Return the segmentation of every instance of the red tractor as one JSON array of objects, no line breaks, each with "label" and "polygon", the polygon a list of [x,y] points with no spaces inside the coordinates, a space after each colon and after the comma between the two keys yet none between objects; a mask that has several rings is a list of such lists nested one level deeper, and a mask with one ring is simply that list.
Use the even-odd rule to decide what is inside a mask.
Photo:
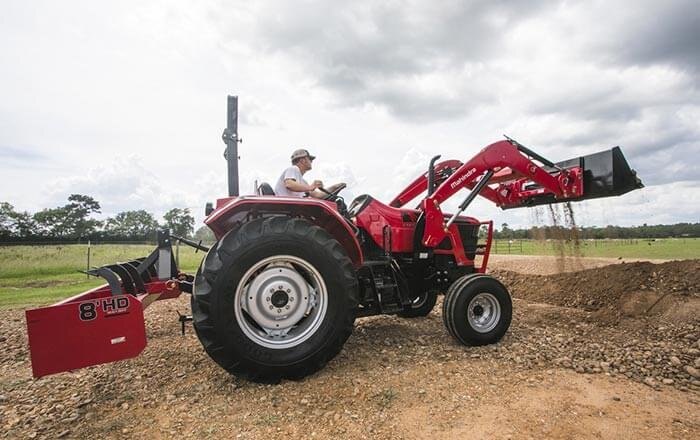
[{"label": "red tractor", "polygon": [[[209,249],[183,238],[160,233],[158,248],[146,258],[93,269],[91,273],[106,278],[109,284],[48,307],[26,311],[34,376],[39,376],[136,356],[146,345],[143,310],[151,301],[175,297],[182,292],[191,293],[192,317],[181,317],[182,322],[191,320],[202,345],[211,358],[228,372],[254,381],[275,382],[283,378],[298,379],[317,371],[341,351],[357,317],[393,313],[408,318],[429,315],[440,292],[445,294],[442,310],[443,321],[449,333],[465,346],[497,343],[510,327],[512,301],[505,286],[486,273],[494,223],[460,215],[479,194],[504,209],[620,195],[643,186],[618,148],[554,164],[510,138],[487,146],[467,162],[431,160],[426,171],[386,204],[368,195],[357,196],[348,207],[338,192],[328,193],[326,199],[276,197],[266,183],[259,186],[257,195],[237,196],[237,97],[229,97],[229,126],[223,136],[227,146],[230,197],[218,199],[215,209],[209,205],[205,224],[214,232],[217,242]],[[195,277],[177,271],[169,242],[173,238],[208,251]],[[455,214],[444,214],[440,205],[464,187],[469,191]],[[405,206],[424,193],[415,209]]]}]

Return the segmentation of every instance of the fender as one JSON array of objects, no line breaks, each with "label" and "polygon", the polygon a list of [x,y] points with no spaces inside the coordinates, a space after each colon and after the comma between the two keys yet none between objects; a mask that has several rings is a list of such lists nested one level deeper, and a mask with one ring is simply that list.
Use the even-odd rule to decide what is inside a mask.
[{"label": "fender", "polygon": [[241,196],[218,199],[216,208],[203,222],[211,229],[218,240],[230,230],[254,218],[278,215],[288,215],[294,217],[301,217],[329,232],[345,249],[356,269],[363,265],[363,256],[361,248],[353,229],[338,211],[334,202],[311,198],[301,198],[270,196]]}]

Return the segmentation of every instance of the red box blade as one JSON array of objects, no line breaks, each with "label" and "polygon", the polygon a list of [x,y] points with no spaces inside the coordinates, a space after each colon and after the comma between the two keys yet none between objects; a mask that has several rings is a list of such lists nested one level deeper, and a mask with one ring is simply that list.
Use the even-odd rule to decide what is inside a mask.
[{"label": "red box blade", "polygon": [[68,302],[26,311],[26,316],[33,373],[34,378],[109,362],[131,358],[141,353],[146,345],[146,338],[143,306],[137,298],[130,295],[115,295],[117,296],[95,297],[84,301]]}]

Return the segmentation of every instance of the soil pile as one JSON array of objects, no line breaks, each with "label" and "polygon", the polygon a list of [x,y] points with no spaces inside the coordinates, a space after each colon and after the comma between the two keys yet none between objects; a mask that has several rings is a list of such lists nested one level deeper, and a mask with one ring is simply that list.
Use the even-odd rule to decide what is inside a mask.
[{"label": "soil pile", "polygon": [[656,264],[645,262],[624,263],[574,272],[545,275],[528,275],[505,270],[496,270],[492,273],[507,286],[513,296],[531,301],[546,303],[566,307],[582,308],[588,311],[606,311],[608,317],[619,317],[623,315],[639,316],[654,313],[663,312],[665,309],[661,303],[670,295],[675,300],[692,297],[697,298],[699,294],[700,278],[700,260],[686,260]]},{"label": "soil pile", "polygon": [[[498,344],[480,347],[465,347],[454,340],[443,327],[440,302],[426,318],[404,319],[392,315],[357,319],[353,334],[339,355],[321,371],[300,381],[283,381],[279,386],[250,383],[231,376],[209,359],[191,328],[181,337],[177,313],[188,310],[189,297],[155,302],[145,313],[149,344],[139,357],[32,380],[23,310],[0,310],[0,438],[210,438],[243,439],[297,438],[336,439],[507,438],[700,438],[700,311],[688,316],[685,322],[667,323],[658,318],[624,319],[617,325],[602,325],[593,318],[600,312],[586,310],[591,300],[599,301],[601,310],[613,309],[628,295],[671,293],[654,310],[672,300],[700,304],[697,288],[700,260],[660,264],[632,263],[546,276],[538,275],[554,269],[555,257],[495,257],[495,273],[515,293],[513,321],[508,333]],[[599,260],[577,259],[584,264],[603,264]],[[527,267],[533,275],[512,272]],[[543,302],[571,305],[564,307]]]}]

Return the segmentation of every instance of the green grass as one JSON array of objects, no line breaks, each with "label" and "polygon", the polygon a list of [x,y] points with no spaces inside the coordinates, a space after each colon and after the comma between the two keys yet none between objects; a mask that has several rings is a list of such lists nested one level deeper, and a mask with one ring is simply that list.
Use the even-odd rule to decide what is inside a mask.
[{"label": "green grass", "polygon": [[547,255],[560,255],[588,257],[661,259],[695,259],[700,258],[700,238],[669,238],[651,240],[643,239],[621,240],[581,240],[578,247],[571,242],[528,240],[513,240],[509,248],[507,240],[499,240],[494,242],[492,252],[498,254]]},{"label": "green grass", "polygon": [[[63,245],[59,246],[0,246],[0,309],[25,307],[49,304],[105,283],[101,279],[89,278],[77,271],[86,269],[87,245]],[[562,246],[553,241],[514,240],[510,248],[510,254],[539,255],[560,255],[561,251],[566,255],[576,255],[588,257],[669,259],[685,259],[700,258],[700,239],[682,238],[678,239],[636,240],[610,240],[582,241],[578,248],[567,242]],[[94,245],[91,249],[91,267],[147,256],[155,247],[148,245]],[[180,269],[190,273],[195,272],[204,254],[186,246],[180,246]],[[493,245],[492,252],[500,254],[508,254],[507,240],[500,240]]]},{"label": "green grass", "polygon": [[[87,269],[87,245],[60,245],[58,246],[8,246],[0,247],[0,309],[23,307],[48,304],[103,284],[104,280],[88,276],[77,271]],[[150,245],[92,245],[90,266],[98,266],[147,256],[155,247]],[[180,246],[180,270],[192,273],[196,270],[204,254],[186,246]]]}]

